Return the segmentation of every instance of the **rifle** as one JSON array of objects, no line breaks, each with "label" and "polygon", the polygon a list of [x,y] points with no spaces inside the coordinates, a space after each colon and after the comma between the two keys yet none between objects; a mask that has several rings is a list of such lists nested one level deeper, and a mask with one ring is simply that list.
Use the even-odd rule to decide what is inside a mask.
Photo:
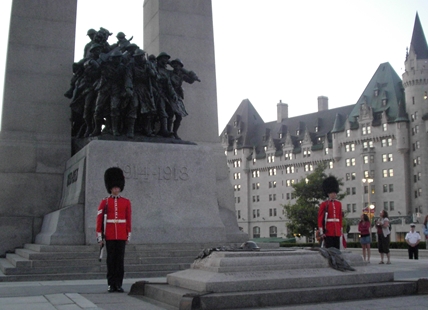
[{"label": "rifle", "polygon": [[[323,233],[325,236],[326,230],[326,225],[328,214],[328,204],[327,202],[324,213],[323,226]],[[324,241],[325,243],[324,237],[322,241],[321,247],[324,247]]]},{"label": "rifle", "polygon": [[102,240],[99,253],[99,262],[101,262],[103,256],[104,248],[105,232],[106,230],[107,216],[108,198],[106,198],[106,204],[103,211],[103,215],[102,232]]}]

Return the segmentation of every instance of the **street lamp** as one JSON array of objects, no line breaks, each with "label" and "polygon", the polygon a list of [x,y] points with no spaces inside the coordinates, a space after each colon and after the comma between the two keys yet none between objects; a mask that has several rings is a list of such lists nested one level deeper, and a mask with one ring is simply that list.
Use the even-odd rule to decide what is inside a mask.
[{"label": "street lamp", "polygon": [[[368,203],[368,205],[367,210],[369,214],[370,222],[372,222],[372,218],[374,217],[375,207],[373,204],[370,204],[370,194],[371,190],[370,185],[374,180],[371,178],[363,178],[362,181],[365,185],[367,182],[368,193],[367,191],[368,199],[367,197]],[[367,209],[364,206],[363,210]]]}]

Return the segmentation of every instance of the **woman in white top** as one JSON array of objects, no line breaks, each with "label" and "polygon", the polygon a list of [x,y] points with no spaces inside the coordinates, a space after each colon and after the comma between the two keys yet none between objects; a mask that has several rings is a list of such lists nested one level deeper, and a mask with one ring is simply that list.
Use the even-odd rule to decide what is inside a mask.
[{"label": "woman in white top", "polygon": [[385,253],[387,257],[387,261],[386,264],[391,264],[390,259],[390,253],[389,249],[390,241],[390,237],[389,222],[388,215],[387,211],[383,210],[380,213],[380,218],[376,221],[376,225],[378,232],[378,248],[381,258],[381,260],[379,264],[384,264],[384,255]]}]

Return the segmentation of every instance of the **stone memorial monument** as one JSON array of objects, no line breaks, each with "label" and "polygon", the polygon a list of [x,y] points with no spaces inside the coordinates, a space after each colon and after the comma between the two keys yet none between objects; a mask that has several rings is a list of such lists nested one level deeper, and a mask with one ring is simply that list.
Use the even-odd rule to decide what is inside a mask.
[{"label": "stone memorial monument", "polygon": [[[238,243],[247,240],[247,235],[239,231],[234,208],[233,191],[229,181],[226,160],[217,136],[218,129],[211,1],[186,0],[182,1],[144,0],[144,47],[134,48],[132,53],[160,55],[164,50],[174,60],[170,62],[171,71],[189,67],[193,70],[193,79],[200,82],[185,88],[185,109],[188,114],[184,120],[175,112],[166,127],[172,132],[174,126],[180,127],[179,138],[177,131],[155,143],[135,139],[128,129],[114,131],[115,116],[103,120],[111,125],[112,140],[99,133],[84,137],[84,142],[72,150],[72,133],[70,121],[70,101],[62,95],[70,82],[74,45],[76,0],[13,0],[6,73],[2,126],[0,138],[0,155],[3,163],[0,169],[0,180],[4,187],[0,209],[1,237],[0,255],[31,242],[49,245],[79,245],[95,243],[95,221],[97,204],[106,194],[103,182],[103,171],[112,166],[118,166],[124,170],[126,179],[125,196],[132,200],[133,208],[133,243],[145,244],[172,243]],[[175,90],[179,93],[182,82],[178,77]],[[125,120],[121,126],[129,126]]]}]

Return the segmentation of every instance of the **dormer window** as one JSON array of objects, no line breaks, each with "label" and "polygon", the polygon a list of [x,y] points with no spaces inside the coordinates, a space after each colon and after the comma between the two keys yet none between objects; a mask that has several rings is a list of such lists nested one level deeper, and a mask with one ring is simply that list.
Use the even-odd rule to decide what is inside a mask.
[{"label": "dormer window", "polygon": [[376,98],[379,94],[379,91],[380,90],[376,89],[374,91],[374,95]]},{"label": "dormer window", "polygon": [[234,121],[234,127],[237,127],[238,125],[238,121]]},{"label": "dormer window", "polygon": [[279,133],[279,138],[282,139],[283,135],[282,133]]},{"label": "dormer window", "polygon": [[241,134],[241,129],[238,129],[237,133],[240,134]]},{"label": "dormer window", "polygon": [[315,126],[315,132],[318,132],[318,126]]},{"label": "dormer window", "polygon": [[299,135],[300,133],[300,131],[298,130],[296,130],[296,135]]},{"label": "dormer window", "polygon": [[428,94],[426,90],[424,93],[424,98],[423,96],[424,100],[427,100],[428,98]]},{"label": "dormer window", "polygon": [[386,106],[387,104],[387,99],[385,98],[383,99],[382,100],[382,106]]}]

